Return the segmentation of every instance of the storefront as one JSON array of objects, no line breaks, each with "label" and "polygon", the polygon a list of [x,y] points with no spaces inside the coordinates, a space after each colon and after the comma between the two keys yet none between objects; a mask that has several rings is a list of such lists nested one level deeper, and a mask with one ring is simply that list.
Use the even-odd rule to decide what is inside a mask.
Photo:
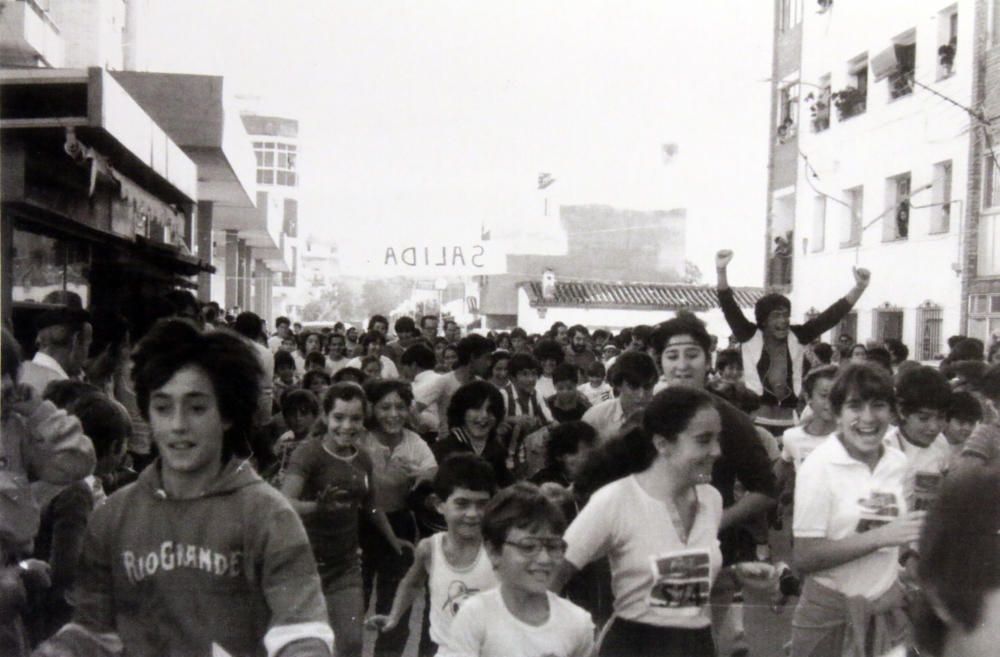
[{"label": "storefront", "polygon": [[3,318],[13,321],[20,337],[27,335],[31,315],[55,292],[74,292],[87,308],[120,310],[140,333],[165,291],[178,287],[195,287],[195,275],[212,269],[198,258],[191,237],[196,234],[197,167],[107,72],[95,67],[87,70],[0,70],[0,130],[3,168],[2,203]]}]

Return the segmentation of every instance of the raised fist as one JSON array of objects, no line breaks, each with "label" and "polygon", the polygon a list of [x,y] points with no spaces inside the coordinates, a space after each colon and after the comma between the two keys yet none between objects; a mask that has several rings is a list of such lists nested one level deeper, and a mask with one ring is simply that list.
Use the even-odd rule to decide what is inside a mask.
[{"label": "raised fist", "polygon": [[731,261],[734,255],[733,251],[728,249],[718,250],[716,257],[716,269],[725,269]]},{"label": "raised fist", "polygon": [[868,269],[855,267],[853,269],[853,273],[857,286],[866,287],[869,285],[871,278],[871,273]]}]

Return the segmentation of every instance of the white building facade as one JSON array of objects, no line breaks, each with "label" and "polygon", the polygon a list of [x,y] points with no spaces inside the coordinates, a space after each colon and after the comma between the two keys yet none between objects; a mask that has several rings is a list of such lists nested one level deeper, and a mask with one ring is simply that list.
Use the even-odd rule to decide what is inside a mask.
[{"label": "white building facade", "polygon": [[801,14],[801,66],[777,83],[776,114],[786,125],[776,140],[794,131],[799,150],[793,186],[772,190],[773,214],[793,214],[774,224],[792,222],[790,290],[796,321],[829,306],[853,285],[852,267],[871,269],[872,283],[850,316],[826,338],[828,342],[847,332],[858,342],[900,338],[916,360],[933,360],[947,350],[946,337],[962,332],[962,240],[970,145],[970,115],[948,99],[967,106],[973,105],[973,66],[974,1],[943,2],[900,0],[835,0],[826,10],[808,0]]}]

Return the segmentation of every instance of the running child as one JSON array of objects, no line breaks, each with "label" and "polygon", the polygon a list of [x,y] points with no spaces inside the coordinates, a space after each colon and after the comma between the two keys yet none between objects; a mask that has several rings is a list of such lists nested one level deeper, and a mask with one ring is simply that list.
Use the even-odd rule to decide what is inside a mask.
[{"label": "running child", "polygon": [[389,615],[373,615],[365,624],[372,629],[387,633],[395,628],[425,586],[429,589],[430,638],[438,647],[447,641],[452,621],[462,604],[473,594],[496,587],[496,577],[483,543],[481,524],[484,508],[497,489],[492,467],[474,454],[455,454],[446,459],[439,467],[433,483],[435,508],[444,518],[447,528],[420,541],[415,551],[414,562],[399,585]]},{"label": "running child", "polygon": [[809,420],[804,424],[787,429],[782,436],[782,444],[781,458],[776,467],[776,474],[780,491],[788,490],[789,495],[793,489],[795,476],[806,457],[834,431],[837,427],[829,397],[833,382],[840,370],[835,366],[823,366],[810,371],[803,381],[803,390],[805,394],[810,414]]},{"label": "running child", "polygon": [[310,432],[320,415],[320,405],[316,396],[310,390],[289,390],[280,399],[281,410],[284,421],[289,430],[280,436],[273,449],[275,460],[274,466],[265,476],[275,487],[280,488],[292,455],[297,448],[308,439]]},{"label": "running child", "polygon": [[586,397],[591,406],[609,399],[612,397],[613,391],[609,383],[605,381],[606,371],[606,367],[601,361],[596,361],[587,368],[587,375],[588,381],[578,386],[578,390]]},{"label": "running child", "polygon": [[566,545],[561,536],[566,524],[562,512],[532,484],[518,483],[500,492],[487,506],[482,520],[482,532],[488,554],[498,581],[497,587],[473,596],[462,605],[451,624],[450,630],[438,657],[535,657],[539,655],[562,657],[590,657],[594,648],[594,625],[588,612],[547,590],[563,561]]},{"label": "running child", "polygon": [[946,423],[943,432],[953,452],[953,457],[957,457],[977,424],[983,420],[983,411],[979,400],[971,393],[967,391],[953,391],[946,415]]},{"label": "running child", "polygon": [[917,511],[928,511],[951,460],[952,450],[942,432],[952,392],[946,378],[938,370],[923,365],[905,369],[897,378],[896,391],[899,419],[898,426],[890,428],[885,435],[885,443],[902,451],[907,461],[904,491],[908,508]]},{"label": "running child", "polygon": [[579,377],[579,371],[576,366],[568,362],[564,362],[556,367],[553,373],[553,380],[556,390],[555,394],[547,398],[546,402],[553,417],[556,422],[566,422],[580,420],[585,412],[592,406],[577,389]]},{"label": "running child", "polygon": [[364,429],[363,425],[367,409],[367,400],[363,389],[351,382],[331,386],[323,400],[326,430],[321,439],[306,441],[293,453],[282,483],[282,491],[302,518],[315,558],[335,638],[335,654],[339,657],[360,657],[362,649],[363,592],[358,529],[360,517],[366,514],[398,554],[404,548],[393,532],[384,513],[376,510],[374,502],[373,464],[368,454],[357,446]]}]

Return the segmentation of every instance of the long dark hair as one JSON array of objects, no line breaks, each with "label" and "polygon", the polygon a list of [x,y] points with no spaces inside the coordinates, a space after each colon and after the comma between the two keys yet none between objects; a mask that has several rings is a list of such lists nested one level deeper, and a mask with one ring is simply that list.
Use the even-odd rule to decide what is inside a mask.
[{"label": "long dark hair", "polygon": [[651,465],[657,453],[653,443],[653,436],[660,436],[669,441],[675,441],[698,411],[707,407],[714,408],[713,396],[705,391],[684,386],[677,386],[668,388],[656,394],[643,412],[640,425],[627,430],[624,434],[614,438],[592,451],[583,465],[575,483],[575,489],[587,496],[608,483],[645,470]]}]

